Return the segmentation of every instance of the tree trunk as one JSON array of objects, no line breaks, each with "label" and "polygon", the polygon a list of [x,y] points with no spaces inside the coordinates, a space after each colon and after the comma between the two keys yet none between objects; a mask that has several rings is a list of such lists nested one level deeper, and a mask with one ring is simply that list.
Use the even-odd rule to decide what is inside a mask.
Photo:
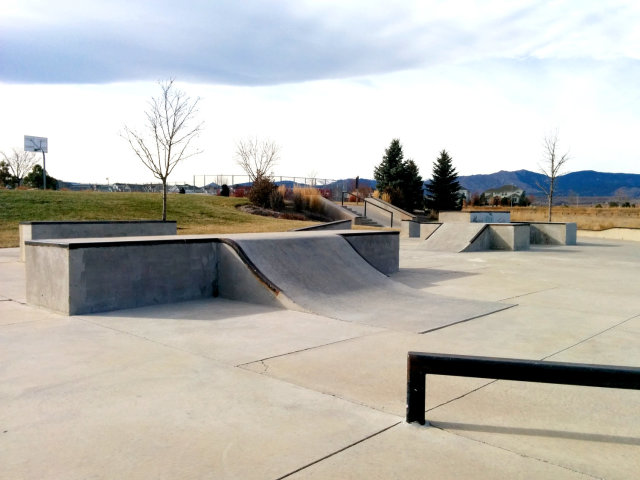
[{"label": "tree trunk", "polygon": [[162,211],[162,221],[166,221],[167,215],[166,216],[167,210],[167,182],[166,178],[162,178],[163,186],[163,199],[162,197],[163,202]]}]

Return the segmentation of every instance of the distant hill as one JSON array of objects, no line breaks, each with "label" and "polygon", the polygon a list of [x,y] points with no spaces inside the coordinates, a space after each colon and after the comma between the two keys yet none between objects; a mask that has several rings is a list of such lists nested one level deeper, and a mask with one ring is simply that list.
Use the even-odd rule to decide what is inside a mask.
[{"label": "distant hill", "polygon": [[[568,196],[574,194],[582,196],[605,197],[624,196],[634,198],[640,198],[640,174],[606,173],[588,170],[570,173],[557,177],[556,196]],[[515,185],[525,190],[527,194],[538,195],[542,193],[535,183],[543,183],[545,179],[544,175],[526,170],[511,171],[501,171],[491,174],[460,176],[459,181],[461,185],[472,193],[479,192],[509,184]]]}]

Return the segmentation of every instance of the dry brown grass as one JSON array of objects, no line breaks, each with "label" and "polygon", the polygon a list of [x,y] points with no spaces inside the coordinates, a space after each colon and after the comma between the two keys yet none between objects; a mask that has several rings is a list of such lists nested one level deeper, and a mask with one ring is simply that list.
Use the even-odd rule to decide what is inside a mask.
[{"label": "dry brown grass", "polygon": [[[640,228],[640,208],[605,207],[601,208],[589,207],[565,207],[559,206],[553,208],[553,212],[552,221],[559,222],[573,222],[577,223],[578,229],[599,231],[617,227],[634,228]],[[525,221],[547,221],[547,207],[535,206],[537,207],[514,207],[510,209],[512,222]]]}]

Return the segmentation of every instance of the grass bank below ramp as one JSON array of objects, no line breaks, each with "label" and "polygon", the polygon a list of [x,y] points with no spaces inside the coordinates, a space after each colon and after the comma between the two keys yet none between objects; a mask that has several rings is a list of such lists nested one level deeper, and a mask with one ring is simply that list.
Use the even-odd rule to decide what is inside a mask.
[{"label": "grass bank below ramp", "polygon": [[[18,224],[24,221],[98,220],[161,220],[162,198],[160,193],[126,193],[23,190],[0,190],[0,248],[15,247],[19,245]],[[253,215],[240,211],[235,207],[249,203],[247,199],[204,195],[190,195],[170,194],[167,203],[167,219],[177,221],[178,234],[236,233],[255,232],[284,231],[314,224],[318,222],[281,219]]]}]

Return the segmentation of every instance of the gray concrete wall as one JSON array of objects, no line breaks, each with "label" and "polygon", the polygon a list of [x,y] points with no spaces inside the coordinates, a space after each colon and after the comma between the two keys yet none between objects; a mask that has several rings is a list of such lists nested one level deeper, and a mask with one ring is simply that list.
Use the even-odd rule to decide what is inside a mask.
[{"label": "gray concrete wall", "polygon": [[531,244],[569,245],[576,245],[577,227],[577,223],[557,223],[535,222],[530,222],[530,240]]},{"label": "gray concrete wall", "polygon": [[504,211],[489,212],[485,211],[464,212],[460,211],[446,211],[442,212],[439,212],[439,222],[444,223],[510,223],[510,212]]},{"label": "gray concrete wall", "polygon": [[322,207],[322,214],[334,220],[348,220],[355,224],[356,215],[352,213],[331,201],[320,196]]},{"label": "gray concrete wall", "polygon": [[516,251],[529,249],[530,245],[530,228],[528,224],[493,224],[489,226],[489,230],[491,233],[491,249],[502,250],[511,250]]},{"label": "gray concrete wall", "polygon": [[397,272],[399,269],[399,232],[388,231],[380,232],[346,233],[342,235],[349,243],[368,263],[381,272],[387,275]]},{"label": "gray concrete wall", "polygon": [[[368,217],[380,224],[394,228],[401,228],[402,220],[414,220],[416,216],[389,203],[373,197],[369,197],[366,199],[367,205],[367,217]],[[393,212],[393,224],[391,224],[391,214],[389,212]]]},{"label": "gray concrete wall", "polygon": [[25,266],[26,282],[26,298],[28,303],[48,308],[55,311],[69,315],[70,284],[69,279],[69,252],[67,248],[35,246],[31,246],[27,244],[25,248],[27,261]]},{"label": "gray concrete wall", "polygon": [[31,240],[69,238],[93,238],[139,236],[172,235],[177,235],[177,226],[176,221],[157,221],[146,220],[142,221],[47,221],[21,222],[19,226],[20,247],[21,251],[20,260],[25,262],[25,241]]}]

